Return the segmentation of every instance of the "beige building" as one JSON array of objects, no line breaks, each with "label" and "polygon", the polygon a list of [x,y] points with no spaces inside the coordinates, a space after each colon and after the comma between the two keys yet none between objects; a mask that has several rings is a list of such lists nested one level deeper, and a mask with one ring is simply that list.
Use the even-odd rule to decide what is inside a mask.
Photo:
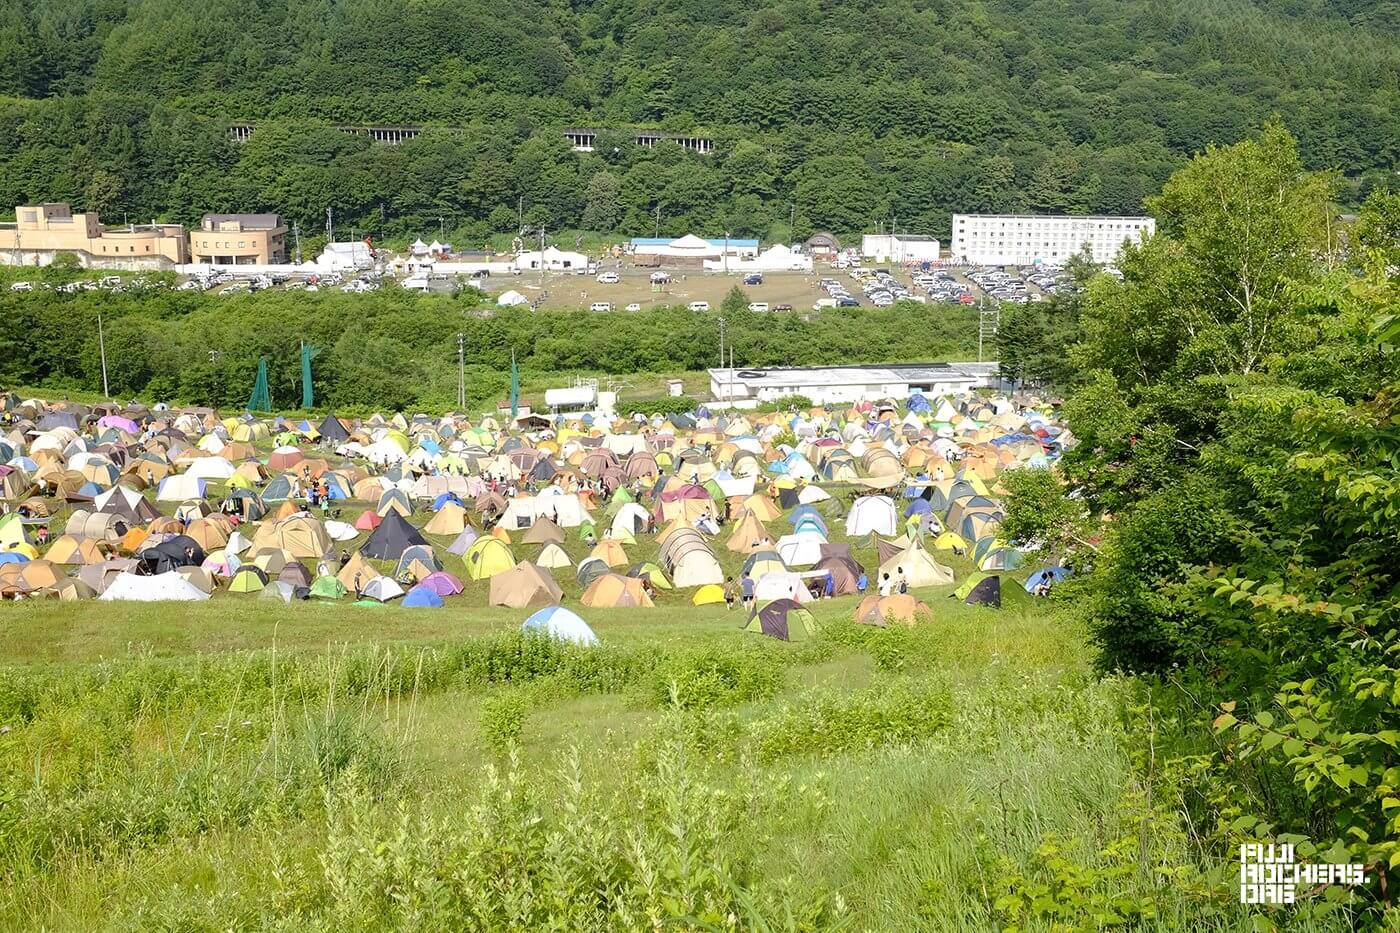
[{"label": "beige building", "polygon": [[185,263],[188,257],[184,226],[174,224],[130,224],[104,227],[96,212],[73,213],[65,203],[45,203],[37,205],[21,205],[16,208],[16,223],[0,225],[0,261],[21,265],[48,265],[60,253],[74,253],[84,266],[115,268],[156,268]]},{"label": "beige building", "polygon": [[277,214],[206,214],[202,219],[200,228],[190,233],[190,252],[193,262],[217,265],[267,265],[285,263],[287,259],[286,244],[287,228]]}]

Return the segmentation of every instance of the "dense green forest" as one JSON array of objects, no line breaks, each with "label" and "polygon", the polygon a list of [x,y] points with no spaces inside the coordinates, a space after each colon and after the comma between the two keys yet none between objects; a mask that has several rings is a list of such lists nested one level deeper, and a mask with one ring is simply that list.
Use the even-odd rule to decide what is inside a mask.
[{"label": "dense green forest", "polygon": [[1160,221],[1159,235],[1124,253],[1120,278],[1098,274],[1055,301],[1017,311],[1002,338],[1003,365],[1022,378],[1053,384],[1066,395],[1063,412],[1079,441],[1051,471],[1014,471],[1002,480],[1011,493],[1003,535],[1059,553],[1080,572],[1055,594],[1082,619],[1096,645],[1100,669],[1135,673],[1142,705],[1125,713],[1152,743],[1145,769],[1160,777],[1161,805],[1182,816],[1204,852],[1227,853],[1254,839],[1295,844],[1300,859],[1366,865],[1368,894],[1347,906],[1347,891],[1299,886],[1296,912],[1276,914],[1254,929],[1305,929],[1328,913],[1365,908],[1351,929],[1395,929],[1394,876],[1400,865],[1400,735],[1395,729],[1400,701],[1400,482],[1400,366],[1400,195],[1374,192],[1341,237],[1334,215],[1335,178],[1306,170],[1290,134],[1272,123],[1255,139],[1209,150],[1177,174],[1149,204]]},{"label": "dense green forest", "polygon": [[[1400,4],[1335,0],[1079,0],[832,0],[600,2],[396,0],[209,0],[0,0],[0,118],[0,211],[20,202],[62,200],[115,217],[193,221],[204,211],[273,210],[317,233],[332,206],[340,227],[399,237],[446,227],[462,246],[527,223],[628,234],[724,231],[780,239],[822,228],[849,235],[881,224],[946,236],[949,212],[1007,210],[1137,212],[1172,172],[1208,143],[1236,141],[1277,113],[1294,134],[1305,166],[1345,172],[1337,197],[1355,204],[1395,169],[1400,136]],[[636,126],[704,132],[717,142],[715,156],[694,155],[670,144],[639,150],[619,131]],[[371,123],[438,126],[402,147],[375,146],[334,126]],[[596,153],[573,153],[558,132],[570,124],[605,128]],[[257,123],[251,141],[236,145],[225,133],[235,119]]]}]

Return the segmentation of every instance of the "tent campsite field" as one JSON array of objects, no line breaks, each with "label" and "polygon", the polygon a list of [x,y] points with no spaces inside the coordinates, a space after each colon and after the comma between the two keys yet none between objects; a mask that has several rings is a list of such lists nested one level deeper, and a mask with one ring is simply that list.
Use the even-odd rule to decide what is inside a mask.
[{"label": "tent campsite field", "polygon": [[[490,607],[491,579],[473,579],[469,557],[449,553],[451,505],[414,502],[403,523],[390,500],[337,499],[326,518],[354,527],[375,514],[394,536],[363,530],[333,547],[353,554],[422,537],[463,586],[438,609],[273,598],[219,584],[210,600],[165,603],[31,598],[1,604],[0,790],[14,802],[0,854],[10,878],[0,928],[223,928],[374,929],[412,925],[425,929],[637,928],[671,922],[683,929],[991,929],[1007,922],[1006,889],[1033,890],[1047,837],[1089,853],[1111,851],[1127,838],[1151,847],[1158,864],[1189,865],[1189,855],[1170,831],[1143,833],[1120,681],[1090,678],[1081,634],[1066,616],[1019,585],[1032,567],[1007,571],[1000,607],[966,605],[952,594],[989,557],[928,548],[928,564],[957,581],[911,589],[925,606],[910,624],[856,625],[857,593],[807,602],[813,628],[787,642],[744,630],[745,612],[692,602],[697,586],[656,587],[651,609],[589,606],[577,568],[596,552],[574,525],[546,544],[525,541],[544,525],[506,531],[513,560],[532,560],[553,545],[573,564],[552,571],[564,600],[600,641],[588,648],[519,632],[535,608]],[[774,499],[763,523],[794,562],[817,525],[876,580],[906,510],[852,502],[873,492],[845,480],[813,479],[831,497],[795,507]],[[673,556],[652,530],[620,543],[626,566],[667,565]],[[727,578],[754,555],[724,546],[744,521],[738,515],[704,543]],[[1116,882],[1154,900],[1168,929],[1186,910],[1147,873]],[[167,517],[183,506],[149,488],[140,497]],[[83,503],[57,504],[48,524],[61,530]],[[254,454],[264,464],[278,456],[271,440],[258,439]],[[974,494],[953,503],[979,528]],[[344,456],[308,445],[307,454],[341,467]],[[833,454],[821,461],[833,475],[854,468]],[[395,559],[366,558],[379,571],[394,573]],[[204,494],[217,501],[229,491],[211,481]],[[474,501],[463,518],[483,531]],[[688,512],[684,495],[659,504]]]}]

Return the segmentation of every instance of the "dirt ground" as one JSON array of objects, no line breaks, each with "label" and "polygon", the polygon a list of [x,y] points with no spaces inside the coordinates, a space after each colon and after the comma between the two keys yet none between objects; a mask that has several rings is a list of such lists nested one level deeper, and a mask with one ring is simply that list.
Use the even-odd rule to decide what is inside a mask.
[{"label": "dirt ground", "polygon": [[[673,277],[671,284],[653,288],[648,278],[655,269],[624,266],[620,269],[605,264],[602,271],[617,271],[622,279],[619,283],[610,285],[599,283],[594,276],[551,274],[544,279],[545,307],[586,307],[595,302],[609,302],[619,312],[631,303],[640,304],[643,309],[665,305],[686,305],[695,301],[708,301],[712,310],[717,310],[730,289],[737,284],[747,293],[751,302],[768,302],[771,308],[786,302],[798,311],[810,311],[817,300],[828,296],[816,286],[820,278],[828,277],[846,279],[846,271],[820,265],[814,273],[765,273],[762,285],[744,287],[742,273],[703,272],[699,270],[668,270]],[[541,293],[538,274],[492,277],[489,289],[493,295],[512,288],[534,301]],[[854,282],[848,280],[848,286],[862,304],[866,304]]]}]

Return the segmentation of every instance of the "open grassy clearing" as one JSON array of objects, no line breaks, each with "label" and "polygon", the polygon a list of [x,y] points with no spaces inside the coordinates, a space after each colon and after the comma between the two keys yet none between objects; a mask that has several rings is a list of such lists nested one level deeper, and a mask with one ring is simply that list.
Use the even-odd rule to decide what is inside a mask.
[{"label": "open grassy clearing", "polygon": [[514,636],[522,612],[374,610],[229,600],[149,612],[138,607],[38,602],[3,609],[5,675],[0,691],[4,890],[0,927],[8,929],[367,929],[568,928],[753,928],[994,929],[1010,921],[996,904],[1011,876],[1029,884],[1047,871],[1036,849],[1055,838],[1087,858],[1130,837],[1134,856],[1096,859],[1129,871],[1091,881],[1088,893],[1126,895],[1158,912],[1148,927],[1182,929],[1193,914],[1189,893],[1153,876],[1157,867],[1190,865],[1191,854],[1168,820],[1145,822],[1134,754],[1140,742],[1120,722],[1123,686],[1087,676],[1078,632],[1029,599],[1010,599],[1001,612],[958,605],[937,589],[919,593],[934,606],[933,622],[883,631],[849,625],[850,597],[815,603],[823,637],[791,645],[737,632],[739,613],[683,608],[588,613],[604,647],[588,653]]}]

